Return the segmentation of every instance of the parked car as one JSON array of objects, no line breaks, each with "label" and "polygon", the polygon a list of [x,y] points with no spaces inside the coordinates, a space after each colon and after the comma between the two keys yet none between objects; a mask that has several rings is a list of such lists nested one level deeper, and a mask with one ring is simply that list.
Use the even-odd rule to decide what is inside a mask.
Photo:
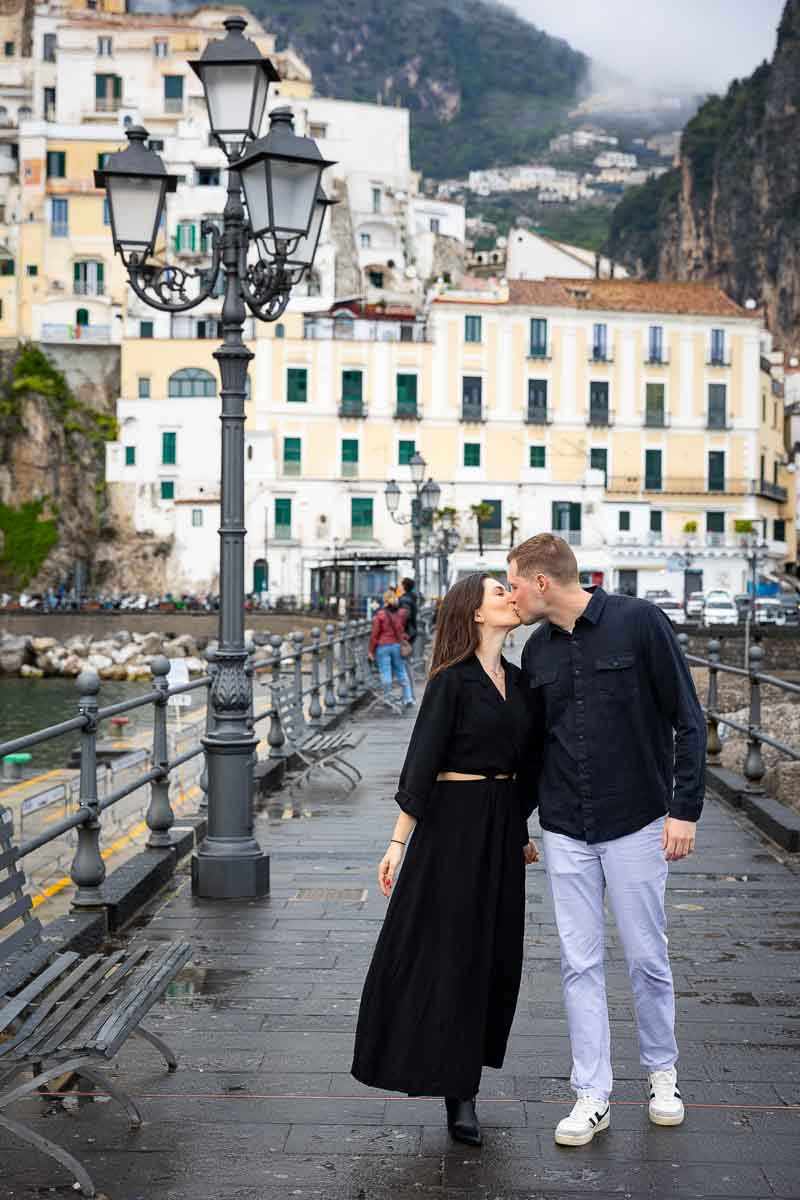
[{"label": "parked car", "polygon": [[785,620],[782,606],[780,600],[776,598],[766,597],[756,598],[755,609],[755,619],[758,624],[770,624],[779,625],[784,624]]},{"label": "parked car", "polygon": [[644,598],[653,602],[663,599],[675,599],[667,589],[650,589],[645,592]]},{"label": "parked car", "polygon": [[731,601],[732,599],[731,593],[725,589],[712,589],[705,593],[705,604],[714,603],[718,601]]},{"label": "parked car", "polygon": [[686,615],[691,620],[696,620],[702,618],[703,610],[705,602],[705,593],[701,591],[690,593],[686,605]]},{"label": "parked car", "polygon": [[671,595],[668,599],[660,599],[655,601],[656,605],[668,616],[673,625],[682,625],[686,623],[687,617],[683,605]]},{"label": "parked car", "polygon": [[787,593],[780,596],[779,600],[783,611],[784,623],[789,626],[796,626],[800,625],[800,595]]},{"label": "parked car", "polygon": [[709,596],[706,600],[703,611],[703,626],[710,627],[716,625],[739,625],[739,615],[737,607],[730,598],[716,598],[712,600]]}]

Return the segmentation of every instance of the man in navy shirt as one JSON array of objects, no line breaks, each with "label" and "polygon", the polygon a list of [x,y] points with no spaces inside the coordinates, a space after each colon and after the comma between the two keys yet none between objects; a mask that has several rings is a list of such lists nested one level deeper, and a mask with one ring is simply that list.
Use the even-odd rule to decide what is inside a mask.
[{"label": "man in navy shirt", "polygon": [[523,624],[542,623],[528,640],[522,655],[523,679],[540,735],[522,780],[528,809],[539,808],[545,858],[561,947],[562,977],[573,1059],[571,1083],[578,1099],[571,1113],[557,1124],[555,1140],[562,1145],[584,1145],[609,1125],[612,1082],[609,1026],[604,977],[604,896],[607,891],[631,977],[642,1063],[649,1077],[650,1120],[659,1125],[681,1125],[685,1112],[677,1085],[674,988],[668,956],[664,902],[668,863],[692,853],[703,801],[706,727],[691,676],[667,616],[650,602],[581,587],[575,555],[565,539],[543,532],[510,551],[508,577],[517,610]]}]

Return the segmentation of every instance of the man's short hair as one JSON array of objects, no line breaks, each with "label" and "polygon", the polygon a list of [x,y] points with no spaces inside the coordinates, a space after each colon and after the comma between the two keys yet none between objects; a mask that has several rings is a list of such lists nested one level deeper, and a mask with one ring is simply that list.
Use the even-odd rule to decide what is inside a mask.
[{"label": "man's short hair", "polygon": [[554,582],[565,585],[578,582],[579,577],[577,560],[571,547],[565,539],[549,532],[544,532],[527,539],[509,552],[507,558],[509,562],[516,561],[518,573],[523,576],[530,577],[539,573],[549,576]]},{"label": "man's short hair", "polygon": [[413,591],[415,586],[415,582],[413,579],[406,577],[401,580],[402,585],[406,593]]}]

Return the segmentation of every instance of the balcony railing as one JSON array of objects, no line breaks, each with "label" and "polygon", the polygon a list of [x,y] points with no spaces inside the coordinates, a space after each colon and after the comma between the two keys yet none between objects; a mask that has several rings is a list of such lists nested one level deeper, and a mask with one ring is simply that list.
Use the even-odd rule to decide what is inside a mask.
[{"label": "balcony railing", "polygon": [[525,419],[526,424],[543,426],[552,423],[552,417],[547,408],[535,407],[529,406],[526,412]]},{"label": "balcony railing", "polygon": [[356,319],[344,321],[326,317],[309,317],[304,320],[304,339],[309,340],[384,341],[395,342],[421,343],[430,341],[424,322]]},{"label": "balcony railing", "polygon": [[726,415],[720,417],[707,415],[706,424],[706,428],[711,431],[728,431],[733,428],[732,424]]},{"label": "balcony railing", "polygon": [[337,412],[341,418],[365,418],[367,414],[366,410],[366,406],[363,400],[346,399],[342,398]]},{"label": "balcony railing", "polygon": [[759,479],[757,489],[757,494],[762,497],[782,503],[788,502],[788,489],[782,486],[763,479]]},{"label": "balcony railing", "polygon": [[554,529],[552,532],[566,541],[570,546],[580,546],[582,541],[582,530],[572,530]]},{"label": "balcony railing", "polygon": [[357,478],[359,474],[359,464],[356,462],[342,462],[341,467],[341,476],[344,478]]},{"label": "balcony railing", "polygon": [[374,540],[374,533],[372,525],[368,526],[354,527],[351,530],[351,541],[370,541]]},{"label": "balcony railing", "polygon": [[659,475],[651,475],[645,477],[644,488],[645,491],[653,492],[654,491],[659,492],[663,491],[663,477]]},{"label": "balcony railing", "polygon": [[587,425],[595,427],[605,427],[613,425],[613,411],[606,408],[590,408],[587,418]]},{"label": "balcony railing", "polygon": [[461,415],[460,420],[465,423],[481,423],[484,419],[482,404],[472,404],[462,403]]},{"label": "balcony railing", "polygon": [[96,97],[95,102],[95,111],[99,113],[114,113],[119,111],[122,106],[122,101],[121,97]]},{"label": "balcony railing", "polygon": [[[663,477],[659,491],[663,494],[700,496],[710,492],[716,495],[763,495],[758,480],[742,478],[709,479],[708,477]],[[638,475],[612,477],[608,481],[606,490],[610,493],[633,495],[647,490],[647,477]],[[786,489],[780,489],[784,494]]]},{"label": "balcony railing", "polygon": [[535,344],[529,346],[528,358],[540,361],[550,361],[552,358],[551,348],[549,344]]},{"label": "balcony railing", "polygon": [[706,359],[706,366],[711,367],[731,367],[731,357],[729,351],[724,351],[718,354],[709,353]]},{"label": "balcony railing", "polygon": [[301,475],[302,471],[302,466],[301,462],[295,461],[288,461],[284,460],[282,464],[282,473],[284,477],[296,477]]},{"label": "balcony railing", "polygon": [[395,419],[402,420],[420,420],[422,415],[417,403],[406,402],[402,404],[398,402],[395,409]]},{"label": "balcony railing", "polygon": [[73,294],[85,296],[101,296],[105,294],[103,282],[78,281],[74,281],[73,286]]},{"label": "balcony railing", "polygon": [[165,98],[164,103],[164,112],[168,114],[179,114],[184,112],[184,100],[182,96],[177,98]]},{"label": "balcony railing", "polygon": [[107,325],[88,325],[90,326],[44,323],[41,329],[41,341],[54,343],[80,341],[87,344],[100,344],[110,342],[111,327]]},{"label": "balcony railing", "polygon": [[612,352],[609,348],[595,347],[590,353],[588,360],[589,363],[600,364],[610,364],[614,361]]},{"label": "balcony railing", "polygon": [[649,352],[645,358],[644,365],[653,367],[669,365],[670,359],[668,353],[664,352],[656,353]]},{"label": "balcony railing", "polygon": [[275,524],[274,540],[288,541],[292,539],[292,532],[290,524]]},{"label": "balcony railing", "polygon": [[645,428],[665,428],[669,427],[670,421],[670,414],[664,410],[659,411],[653,410],[645,412],[644,422]]}]

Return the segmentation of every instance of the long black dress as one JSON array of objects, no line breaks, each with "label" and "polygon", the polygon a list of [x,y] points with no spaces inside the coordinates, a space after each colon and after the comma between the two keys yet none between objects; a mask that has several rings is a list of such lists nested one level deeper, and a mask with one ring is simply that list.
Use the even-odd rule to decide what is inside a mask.
[{"label": "long black dress", "polygon": [[[420,1095],[470,1097],[478,1093],[482,1066],[501,1067],[516,1006],[521,976],[525,904],[523,846],[528,840],[526,821],[533,806],[527,802],[523,768],[532,751],[532,732],[519,669],[505,662],[506,701],[474,656],[440,673],[426,688],[407,753],[396,798],[399,805],[418,820],[393,891],[362,994],[351,1074],[368,1086]],[[437,773],[447,771],[490,776],[518,772],[518,780],[436,781]]]}]

